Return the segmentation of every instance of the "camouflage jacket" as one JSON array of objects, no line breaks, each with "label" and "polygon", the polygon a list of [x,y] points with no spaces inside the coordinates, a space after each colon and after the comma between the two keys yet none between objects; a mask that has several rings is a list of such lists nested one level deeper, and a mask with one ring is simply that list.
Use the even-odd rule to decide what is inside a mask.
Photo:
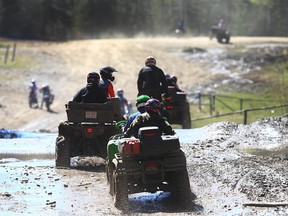
[{"label": "camouflage jacket", "polygon": [[124,134],[124,137],[131,137],[132,135],[136,137],[138,137],[138,132],[139,128],[143,127],[156,126],[160,129],[161,133],[167,134],[170,135],[174,135],[175,133],[171,126],[168,122],[163,119],[163,117],[154,112],[145,112],[143,113],[138,115],[133,121],[130,126]]}]

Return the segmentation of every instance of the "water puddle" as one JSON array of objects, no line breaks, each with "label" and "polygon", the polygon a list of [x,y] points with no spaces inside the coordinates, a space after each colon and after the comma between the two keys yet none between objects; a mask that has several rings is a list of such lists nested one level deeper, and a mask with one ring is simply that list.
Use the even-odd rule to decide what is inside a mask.
[{"label": "water puddle", "polygon": [[9,167],[16,166],[32,166],[30,167],[43,166],[54,167],[55,165],[55,155],[50,153],[46,154],[13,154],[7,153],[9,154],[0,154],[0,166],[11,166]]}]

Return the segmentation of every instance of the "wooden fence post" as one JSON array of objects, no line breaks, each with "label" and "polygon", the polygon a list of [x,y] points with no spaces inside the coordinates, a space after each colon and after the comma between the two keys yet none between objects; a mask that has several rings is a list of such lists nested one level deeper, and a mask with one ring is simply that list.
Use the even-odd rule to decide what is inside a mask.
[{"label": "wooden fence post", "polygon": [[9,53],[9,49],[10,47],[11,46],[7,45],[5,55],[4,63],[7,63]]},{"label": "wooden fence post", "polygon": [[202,101],[201,94],[200,92],[198,96],[199,98],[199,104],[198,102],[199,106],[199,110],[202,111],[201,105],[202,107],[202,103],[201,99]]},{"label": "wooden fence post", "polygon": [[248,124],[247,123],[247,116],[248,110],[244,110],[244,125]]},{"label": "wooden fence post", "polygon": [[210,95],[209,99],[210,103],[210,115],[214,114],[213,113],[213,95]]},{"label": "wooden fence post", "polygon": [[12,59],[11,59],[13,63],[15,61],[16,53],[16,43],[14,43],[13,46]]},{"label": "wooden fence post", "polygon": [[214,112],[215,110],[215,99],[216,97],[213,93],[212,98],[212,108]]},{"label": "wooden fence post", "polygon": [[240,99],[240,110],[244,109],[243,108],[243,100],[245,99],[241,98]]}]

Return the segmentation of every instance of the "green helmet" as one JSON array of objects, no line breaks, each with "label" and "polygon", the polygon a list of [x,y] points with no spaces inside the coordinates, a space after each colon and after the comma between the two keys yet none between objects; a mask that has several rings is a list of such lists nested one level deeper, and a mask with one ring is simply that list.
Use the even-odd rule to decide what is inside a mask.
[{"label": "green helmet", "polygon": [[136,104],[137,108],[144,107],[146,102],[151,98],[147,95],[141,95],[137,97]]}]

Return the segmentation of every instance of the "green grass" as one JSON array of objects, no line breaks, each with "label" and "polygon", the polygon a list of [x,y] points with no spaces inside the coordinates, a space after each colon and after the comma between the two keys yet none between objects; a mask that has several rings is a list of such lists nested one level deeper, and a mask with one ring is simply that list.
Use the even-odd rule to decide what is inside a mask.
[{"label": "green grass", "polygon": [[[201,118],[206,117],[224,114],[246,109],[268,107],[288,103],[288,63],[282,63],[268,66],[261,71],[261,77],[264,80],[269,81],[269,84],[265,85],[256,92],[250,91],[250,90],[239,92],[232,92],[232,91],[217,95],[212,99],[208,96],[202,96],[201,110],[199,104],[190,104],[191,119]],[[265,110],[249,111],[247,115],[247,122],[248,124],[266,117],[273,117],[285,115],[288,111],[287,107],[285,108],[278,108]],[[192,121],[192,128],[202,127],[208,124],[224,121],[227,121],[244,124],[244,113],[238,113],[232,115],[200,120]],[[212,100],[214,103],[214,107],[210,105]]]},{"label": "green grass", "polygon": [[[12,61],[13,45],[14,44],[2,42],[0,44],[0,68],[9,69],[28,69],[35,65],[35,62],[31,57],[23,55],[19,55],[16,49],[16,53],[14,61]],[[7,62],[5,63],[6,48],[8,44],[10,47],[8,55]]]},{"label": "green grass", "polygon": [[12,62],[10,57],[7,62],[6,64],[4,61],[4,57],[5,53],[3,56],[0,52],[1,59],[0,57],[0,68],[11,69],[28,69],[35,65],[35,61],[33,59],[26,56],[24,56],[16,55],[15,61]]}]

